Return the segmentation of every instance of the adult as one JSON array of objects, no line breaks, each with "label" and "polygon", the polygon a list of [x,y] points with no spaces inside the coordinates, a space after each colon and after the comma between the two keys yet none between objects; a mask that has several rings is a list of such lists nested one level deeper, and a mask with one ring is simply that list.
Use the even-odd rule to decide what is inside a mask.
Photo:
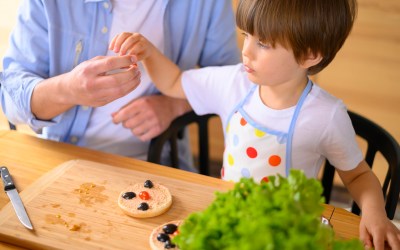
[{"label": "adult", "polygon": [[[141,159],[146,159],[150,139],[158,135],[167,128],[173,119],[183,114],[191,109],[186,101],[160,95],[141,65],[131,66],[136,61],[128,56],[119,56],[107,50],[111,38],[122,31],[139,32],[145,34],[152,43],[183,70],[197,67],[230,64],[240,61],[236,40],[235,25],[231,1],[163,0],[127,0],[43,1],[23,0],[18,11],[18,20],[10,39],[10,46],[3,60],[4,67],[1,90],[3,111],[8,119],[15,124],[27,124],[43,138],[70,143],[94,149]],[[178,147],[186,151],[180,153],[180,165],[187,170],[191,164],[190,150],[186,139],[186,147]],[[167,152],[164,152],[163,162],[167,162]],[[137,68],[141,69],[139,74]]]}]

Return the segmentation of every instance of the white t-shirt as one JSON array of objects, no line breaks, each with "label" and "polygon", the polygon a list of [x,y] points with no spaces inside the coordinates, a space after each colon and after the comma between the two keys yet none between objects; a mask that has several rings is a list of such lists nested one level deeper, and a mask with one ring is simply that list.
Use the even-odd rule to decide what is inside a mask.
[{"label": "white t-shirt", "polygon": [[[326,158],[337,168],[341,170],[352,170],[364,159],[362,153],[355,139],[355,133],[345,106],[342,101],[334,97],[322,89],[318,85],[314,84],[303,105],[296,123],[293,139],[292,158],[293,168],[303,169],[308,177],[316,177],[323,162]],[[247,94],[254,83],[247,79],[247,74],[243,69],[242,63],[234,66],[210,67],[186,71],[182,77],[183,88],[188,100],[196,113],[202,115],[209,113],[219,114],[223,123],[223,127],[225,132],[228,117],[232,111]],[[259,87],[243,107],[249,116],[262,126],[275,130],[287,132],[294,112],[295,107],[281,110],[274,110],[264,105],[259,94]]]},{"label": "white t-shirt", "polygon": [[[150,142],[143,142],[133,135],[131,131],[125,128],[120,124],[117,125],[112,122],[111,114],[117,111],[126,104],[139,97],[153,94],[158,92],[144,69],[143,65],[138,63],[141,73],[141,83],[136,89],[127,95],[112,102],[104,106],[93,109],[88,126],[85,134],[86,146],[90,148],[144,160],[147,158],[147,153]],[[163,22],[164,8],[163,1],[151,0],[141,1],[143,0],[113,0],[112,5],[113,19],[110,31],[110,41],[116,35],[122,32],[136,32],[142,34],[162,52],[164,51]],[[107,55],[115,55],[113,51],[108,51]]]}]

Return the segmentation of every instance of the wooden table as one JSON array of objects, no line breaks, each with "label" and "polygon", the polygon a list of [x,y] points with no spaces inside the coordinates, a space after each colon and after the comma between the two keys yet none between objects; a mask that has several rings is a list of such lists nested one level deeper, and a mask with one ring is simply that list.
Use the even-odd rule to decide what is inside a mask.
[{"label": "wooden table", "polygon": [[[218,189],[225,188],[230,184],[219,179],[205,176],[162,166],[142,161],[83,148],[64,143],[55,142],[41,139],[30,135],[24,134],[14,131],[2,130],[0,133],[0,165],[4,165],[8,167],[20,192],[29,186],[37,179],[57,166],[67,161],[77,159],[82,159],[139,171],[146,172],[152,174],[158,174],[179,180],[189,180],[194,183],[205,185]],[[329,219],[338,237],[348,239],[358,237],[358,227],[360,219],[359,217],[341,208],[334,207],[330,205],[325,205],[324,216]],[[4,192],[0,192],[0,210],[10,201]],[[0,242],[0,248],[11,249],[21,249],[20,248]]]}]

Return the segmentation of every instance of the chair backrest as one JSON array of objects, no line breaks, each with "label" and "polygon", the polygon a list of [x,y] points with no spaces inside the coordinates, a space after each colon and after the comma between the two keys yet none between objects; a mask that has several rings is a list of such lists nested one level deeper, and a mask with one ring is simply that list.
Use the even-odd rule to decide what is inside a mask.
[{"label": "chair backrest", "polygon": [[[400,185],[400,147],[397,141],[384,129],[370,120],[356,113],[349,111],[349,115],[356,133],[360,137],[364,139],[367,144],[367,148],[365,156],[365,160],[371,168],[374,166],[375,155],[379,152],[384,157],[388,164],[388,167],[384,182],[382,186],[382,190],[385,198],[385,207],[388,219],[393,219],[399,199]],[[323,196],[325,197],[325,202],[329,204],[333,183],[335,169],[327,160],[323,169],[322,184],[324,188]],[[352,212],[359,215],[360,213],[360,209],[353,201]]]},{"label": "chair backrest", "polygon": [[209,152],[208,129],[208,122],[211,117],[216,116],[211,114],[209,115],[200,116],[196,115],[193,111],[191,111],[175,119],[171,124],[169,128],[156,138],[152,139],[150,144],[147,161],[160,164],[161,162],[161,155],[162,149],[165,143],[169,142],[171,147],[170,155],[171,161],[171,165],[176,168],[179,168],[178,152],[178,148],[177,139],[184,137],[183,129],[190,124],[194,123],[198,125],[198,133],[199,145],[198,143],[199,151],[199,166],[198,166],[200,174],[209,175],[210,162],[209,161]]}]

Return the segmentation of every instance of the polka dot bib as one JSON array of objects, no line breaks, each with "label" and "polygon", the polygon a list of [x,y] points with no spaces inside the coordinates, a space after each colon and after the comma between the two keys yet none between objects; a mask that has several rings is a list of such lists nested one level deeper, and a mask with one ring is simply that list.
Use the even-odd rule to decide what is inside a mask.
[{"label": "polka dot bib", "polygon": [[291,165],[291,149],[294,126],[303,103],[312,86],[311,80],[309,81],[300,98],[297,104],[290,124],[289,131],[285,132],[268,129],[258,124],[252,119],[247,114],[244,110],[243,106],[253,94],[257,86],[256,84],[241,102],[234,109],[228,119],[225,135],[225,148],[223,160],[223,167],[221,171],[221,176],[224,180],[237,182],[243,177],[249,178],[252,177],[256,182],[267,181],[267,176],[272,175],[279,174],[283,176],[287,176]]}]

